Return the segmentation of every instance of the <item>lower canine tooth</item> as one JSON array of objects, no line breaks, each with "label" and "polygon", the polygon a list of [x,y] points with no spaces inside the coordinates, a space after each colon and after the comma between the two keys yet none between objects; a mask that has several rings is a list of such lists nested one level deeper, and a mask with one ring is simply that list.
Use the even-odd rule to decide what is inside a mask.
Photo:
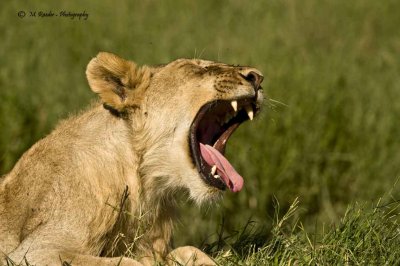
[{"label": "lower canine tooth", "polygon": [[247,105],[246,107],[245,105],[245,109],[247,113],[250,120],[253,120],[254,115],[253,110],[251,106]]},{"label": "lower canine tooth", "polygon": [[235,112],[237,112],[237,101],[235,100],[236,101],[231,101],[231,104]]},{"label": "lower canine tooth", "polygon": [[221,177],[218,175],[214,175],[214,179],[215,177],[217,179]]},{"label": "lower canine tooth", "polygon": [[211,169],[211,174],[214,175],[215,175],[216,170],[217,168],[215,164]]}]

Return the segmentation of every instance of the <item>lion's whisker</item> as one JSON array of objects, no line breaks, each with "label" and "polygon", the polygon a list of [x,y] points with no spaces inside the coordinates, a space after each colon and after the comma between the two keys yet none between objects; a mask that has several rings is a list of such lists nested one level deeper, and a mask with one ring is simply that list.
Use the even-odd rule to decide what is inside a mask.
[{"label": "lion's whisker", "polygon": [[268,98],[269,102],[278,103],[276,104],[282,105],[286,107],[289,107],[289,105],[274,99],[270,98],[269,99]]}]

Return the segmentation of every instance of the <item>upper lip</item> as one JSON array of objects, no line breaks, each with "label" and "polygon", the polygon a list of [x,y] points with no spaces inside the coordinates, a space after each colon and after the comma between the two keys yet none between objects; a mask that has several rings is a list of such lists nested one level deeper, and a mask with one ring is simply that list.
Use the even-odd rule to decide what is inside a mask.
[{"label": "upper lip", "polygon": [[200,143],[206,144],[212,146],[224,155],[227,140],[236,128],[243,122],[250,119],[260,111],[260,107],[256,100],[257,94],[256,97],[245,97],[228,100],[218,100],[212,101],[202,106],[192,123],[190,128],[189,141],[193,160],[203,180],[208,184],[219,189],[223,190],[230,185],[220,179],[222,178],[214,178],[212,171],[212,166],[208,165],[202,157],[200,150]]}]

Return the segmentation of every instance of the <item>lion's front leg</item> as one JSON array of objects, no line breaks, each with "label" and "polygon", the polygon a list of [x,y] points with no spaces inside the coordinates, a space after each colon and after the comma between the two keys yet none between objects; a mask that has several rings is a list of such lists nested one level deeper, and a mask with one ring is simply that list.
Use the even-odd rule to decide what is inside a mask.
[{"label": "lion's front leg", "polygon": [[[8,257],[10,262],[6,261],[4,265],[41,265],[46,266],[60,265],[83,266],[143,266],[142,263],[133,259],[125,257],[99,257],[90,255],[67,252],[62,250],[54,249],[48,249],[42,250],[38,250],[26,251],[23,253],[21,253],[21,249],[11,253]],[[0,260],[0,265],[3,265],[1,261]]]},{"label": "lion's front leg", "polygon": [[168,265],[180,265],[197,266],[216,265],[216,263],[206,254],[197,248],[190,246],[183,246],[185,247],[180,247],[173,250],[169,253],[167,257],[167,261]]}]

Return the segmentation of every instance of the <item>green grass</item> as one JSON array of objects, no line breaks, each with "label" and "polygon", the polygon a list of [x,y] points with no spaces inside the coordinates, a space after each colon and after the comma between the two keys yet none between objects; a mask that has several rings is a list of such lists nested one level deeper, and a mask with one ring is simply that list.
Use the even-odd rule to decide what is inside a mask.
[{"label": "green grass", "polygon": [[211,244],[207,249],[212,252],[215,248],[216,260],[220,265],[397,265],[400,259],[400,249],[399,212],[400,204],[396,201],[381,206],[381,202],[374,206],[355,204],[349,206],[344,216],[337,224],[324,227],[321,233],[310,233],[305,230],[302,224],[297,221],[292,221],[298,205],[297,198],[286,213],[280,219],[278,213],[268,236],[251,224],[247,224],[243,230],[234,237],[220,237],[217,242]]},{"label": "green grass", "polygon": [[[206,239],[212,242],[209,232],[216,232],[224,220],[224,234],[233,234],[250,219],[271,229],[275,198],[283,212],[287,211],[294,199],[299,198],[302,206],[294,214],[304,228],[304,233],[311,232],[322,224],[341,223],[341,219],[358,218],[357,209],[347,209],[354,202],[376,202],[379,197],[391,188],[400,174],[400,56],[400,35],[398,29],[400,18],[395,11],[400,9],[400,1],[326,0],[294,1],[290,0],[246,1],[185,1],[181,0],[153,1],[102,1],[95,4],[74,0],[61,3],[50,1],[5,2],[0,4],[0,64],[0,174],[7,173],[25,150],[51,130],[59,120],[85,107],[95,96],[90,92],[84,74],[87,62],[100,51],[110,51],[141,64],[163,63],[181,57],[198,57],[230,63],[252,65],[262,70],[266,78],[263,85],[270,100],[256,121],[243,125],[234,135],[228,145],[228,157],[245,179],[245,189],[237,194],[228,193],[218,207],[206,207],[200,210],[190,204],[184,207],[181,226],[177,228],[176,244],[193,243],[199,245]],[[21,10],[54,11],[85,11],[90,15],[87,21],[44,18],[18,18],[17,13]],[[298,262],[310,262],[312,255],[334,259],[333,255],[326,256],[329,244],[312,247],[300,233],[295,236],[298,241],[295,247],[311,253],[309,261],[304,255]],[[364,220],[358,224],[360,230],[367,225],[367,214],[359,214]],[[395,200],[400,198],[400,189],[397,185],[391,192]],[[358,252],[354,257],[349,253],[350,264],[359,262]],[[383,222],[379,230],[390,230],[390,225]],[[297,257],[289,250],[277,259],[286,256]],[[339,247],[334,245],[332,252],[341,255]],[[389,238],[383,248],[391,251]],[[332,236],[330,241],[340,241]],[[263,256],[263,251],[253,256]],[[391,241],[398,244],[398,237]]]}]

